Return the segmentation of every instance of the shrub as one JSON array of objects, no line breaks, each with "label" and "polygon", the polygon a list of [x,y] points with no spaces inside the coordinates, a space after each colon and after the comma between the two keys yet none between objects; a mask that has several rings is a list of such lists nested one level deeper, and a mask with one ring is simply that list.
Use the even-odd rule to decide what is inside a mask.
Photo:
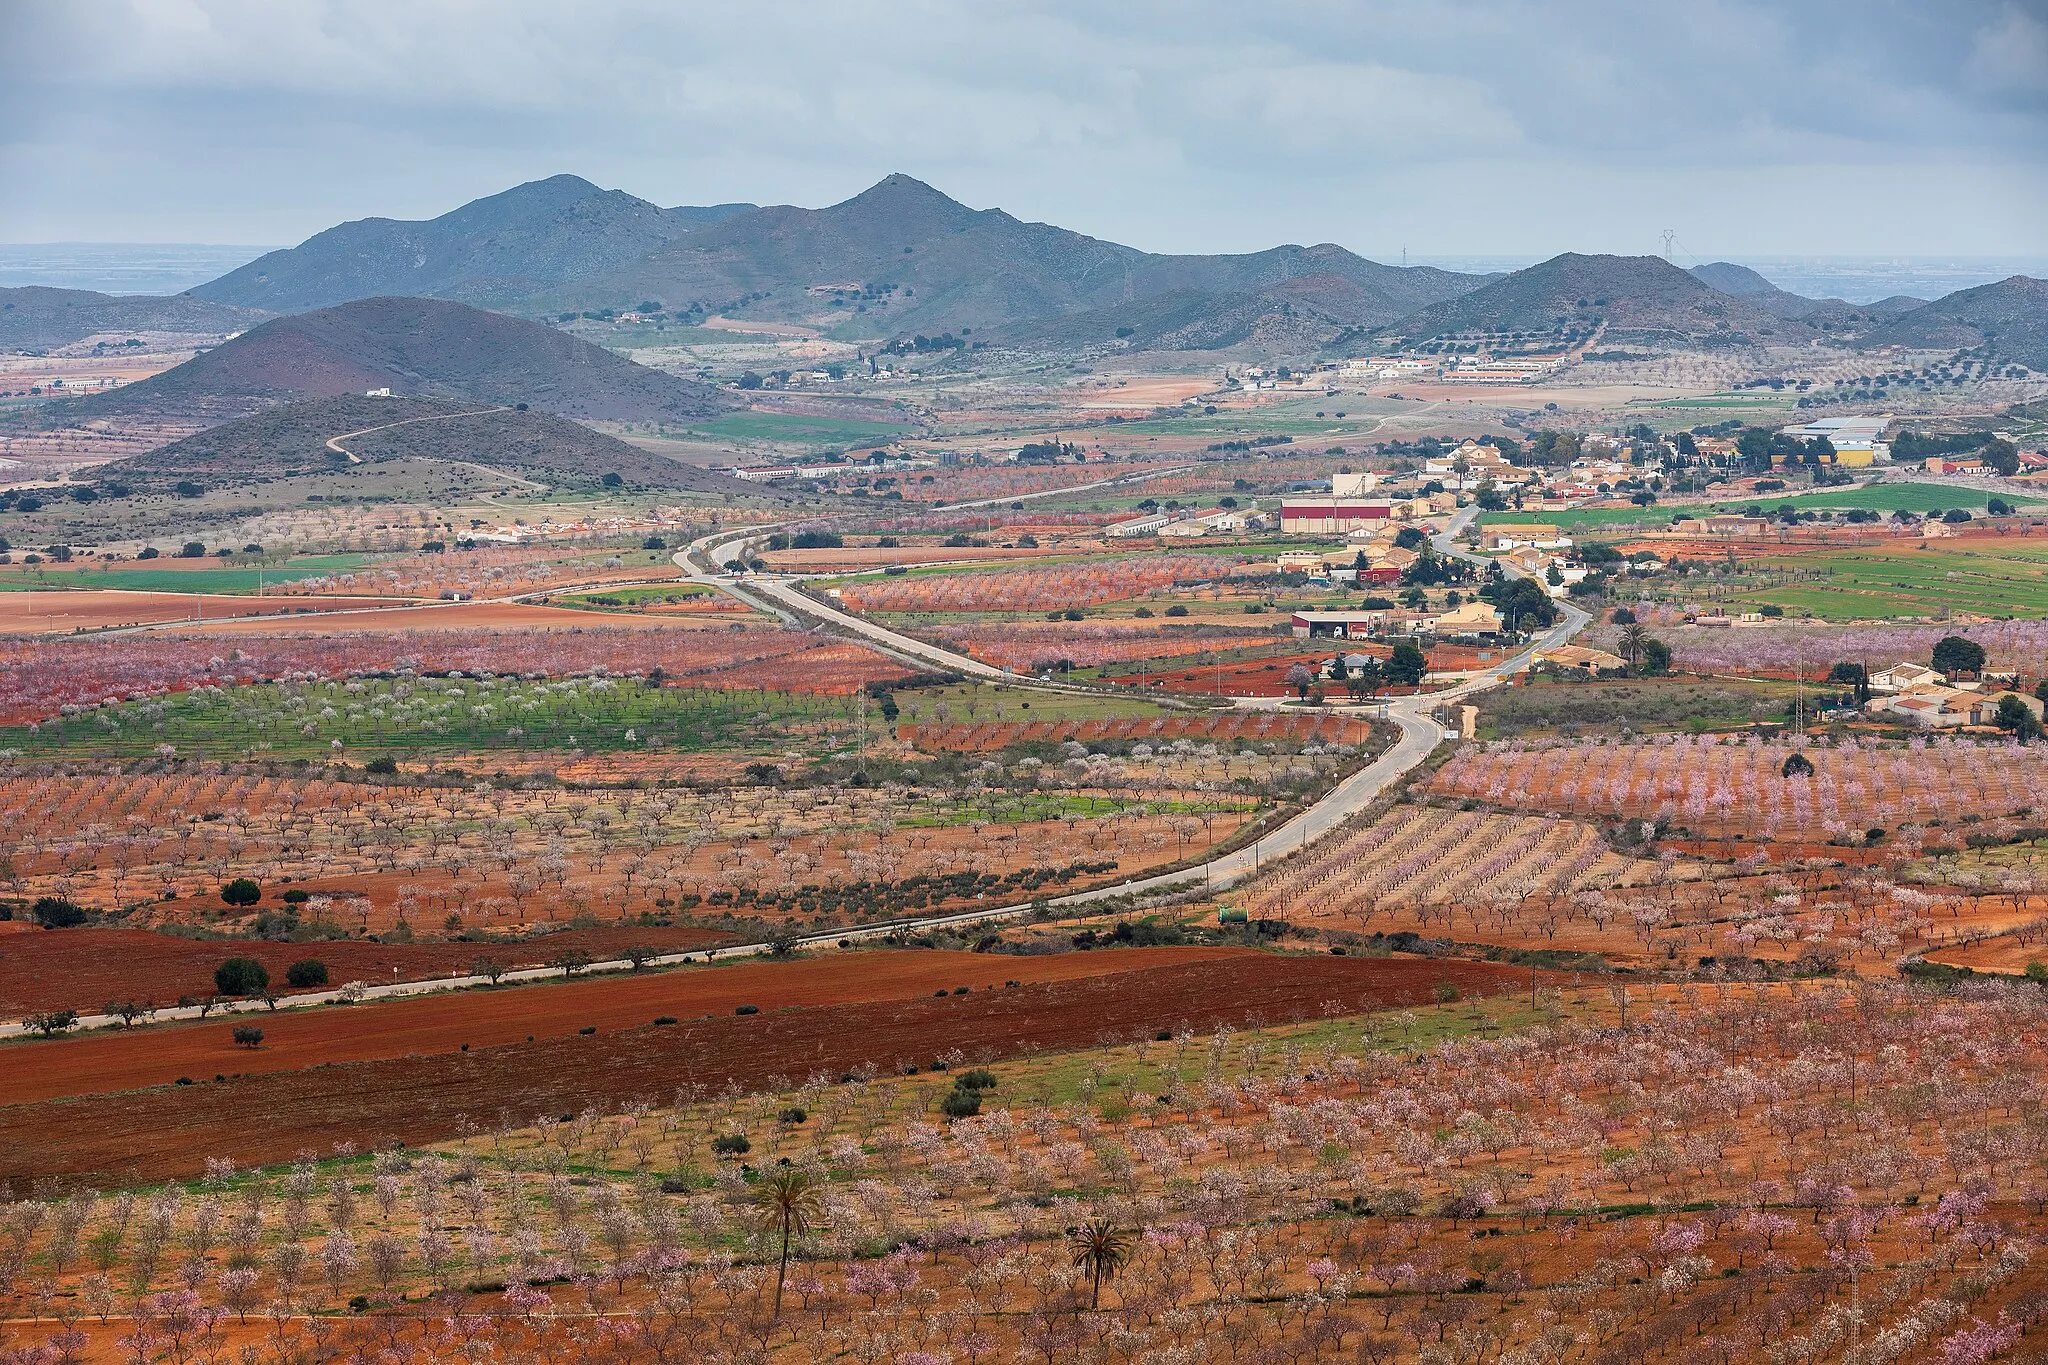
[{"label": "shrub", "polygon": [[986,1069],[978,1068],[967,1071],[955,1079],[955,1087],[959,1089],[981,1091],[994,1090],[997,1086],[997,1078],[994,1073]]},{"label": "shrub", "polygon": [[365,765],[365,773],[388,776],[397,774],[399,770],[395,758],[389,755],[383,755],[372,760]]},{"label": "shrub", "polygon": [[244,1025],[235,1027],[232,1032],[233,1040],[236,1045],[254,1049],[260,1046],[264,1037],[264,1031],[260,1027]]},{"label": "shrub", "polygon": [[947,1094],[941,1104],[941,1112],[950,1119],[959,1119],[979,1115],[981,1098],[980,1091],[957,1088]]},{"label": "shrub", "polygon": [[743,1004],[736,1007],[734,1013],[737,1015],[753,1015],[759,1012],[758,1006],[751,1004]]},{"label": "shrub", "polygon": [[257,994],[269,986],[269,975],[262,963],[252,958],[238,957],[226,960],[217,967],[214,976],[217,990],[223,995],[244,996]]},{"label": "shrub", "polygon": [[290,986],[304,988],[326,985],[330,979],[326,963],[316,959],[305,959],[291,963],[287,969],[286,979]]},{"label": "shrub", "polygon": [[784,1124],[793,1126],[802,1124],[807,1121],[808,1115],[806,1110],[799,1106],[791,1106],[778,1111],[778,1121]]},{"label": "shrub", "polygon": [[282,893],[281,899],[288,905],[301,905],[310,900],[310,893],[302,889],[294,888]]},{"label": "shrub", "polygon": [[260,886],[256,881],[248,878],[236,878],[223,887],[220,893],[221,900],[227,905],[241,907],[252,905],[261,899],[262,894]]},{"label": "shrub", "polygon": [[734,1156],[743,1155],[750,1151],[751,1143],[743,1133],[724,1134],[712,1141],[712,1149],[715,1154],[722,1156]]},{"label": "shrub", "polygon": [[86,922],[87,912],[66,898],[57,896],[45,896],[36,900],[31,908],[31,917],[38,923],[48,928],[76,927]]},{"label": "shrub", "polygon": [[1433,991],[1434,998],[1440,1003],[1449,1003],[1454,1002],[1461,998],[1458,988],[1452,983],[1448,981],[1440,981],[1434,986]]},{"label": "shrub", "polygon": [[65,1009],[31,1014],[23,1019],[24,1027],[49,1038],[68,1031],[77,1025],[78,1017],[76,1010]]},{"label": "shrub", "polygon": [[670,1026],[678,1023],[678,1017],[665,1015],[663,1016],[658,1016],[652,1021],[655,1026]]},{"label": "shrub", "polygon": [[1172,604],[1165,609],[1164,615],[1168,617],[1185,617],[1189,615],[1188,608],[1182,604]]}]

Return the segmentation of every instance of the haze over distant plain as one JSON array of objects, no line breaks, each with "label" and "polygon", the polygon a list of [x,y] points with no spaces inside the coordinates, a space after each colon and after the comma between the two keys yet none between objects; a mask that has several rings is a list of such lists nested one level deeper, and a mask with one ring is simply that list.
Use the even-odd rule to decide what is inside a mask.
[{"label": "haze over distant plain", "polygon": [[356,216],[427,217],[518,182],[567,170],[662,203],[835,202],[894,170],[924,178],[962,199],[1157,251],[1252,251],[1284,241],[1334,241],[1373,257],[1659,251],[1664,227],[1697,259],[1778,255],[2043,257],[2048,244],[2048,5],[2036,0],[1646,6],[1616,3],[1302,3],[1279,11],[1214,3],[758,4],[741,7],[425,0],[404,6],[348,0],[134,0],[96,5],[0,0],[0,241],[292,241]]}]

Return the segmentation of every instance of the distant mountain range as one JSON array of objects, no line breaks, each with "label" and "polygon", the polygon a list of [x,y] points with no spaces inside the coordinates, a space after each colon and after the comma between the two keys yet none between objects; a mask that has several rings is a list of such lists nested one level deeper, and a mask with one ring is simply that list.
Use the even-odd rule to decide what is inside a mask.
[{"label": "distant mountain range", "polygon": [[1716,262],[1690,268],[1690,273],[1718,291],[1741,298],[1780,318],[1830,322],[1842,327],[1854,323],[1872,324],[1924,305],[1927,301],[1902,294],[1861,306],[1838,299],[1814,299],[1782,289],[1751,268],[1727,262]]},{"label": "distant mountain range", "polygon": [[[991,209],[975,211],[912,177],[894,174],[852,198],[822,209],[744,204],[667,208],[566,175],[517,187],[422,223],[373,218],[338,226],[191,291],[197,300],[287,313],[379,294],[453,299],[536,318],[660,303],[671,318],[727,317],[808,324],[846,341],[950,334],[999,347],[1056,351],[1253,349],[1284,354],[1346,353],[1475,332],[1584,335],[1596,328],[1616,343],[1720,347],[1876,336],[1926,304],[1904,296],[1864,305],[1794,295],[1747,268],[1722,261],[1681,270],[1659,258],[1567,254],[1511,274],[1487,276],[1378,264],[1333,245],[1285,246],[1243,255],[1153,254]],[[1932,316],[1896,335],[1976,335],[1968,321],[1936,327]]]},{"label": "distant mountain range", "polygon": [[[1069,354],[1133,350],[1222,351],[1292,356],[1358,353],[1397,344],[1511,331],[1538,345],[1598,333],[1614,345],[1738,346],[1835,340],[1869,344],[1993,345],[2017,359],[2040,354],[2038,311],[2023,277],[1932,303],[1900,296],[1865,306],[1792,294],[1748,268],[1720,261],[1681,271],[1660,258],[1566,254],[1510,274],[1480,275],[1378,264],[1329,243],[1234,255],[1160,255],[963,204],[908,176],[894,174],[848,200],[822,209],[744,204],[667,208],[566,175],[519,186],[422,223],[371,218],[338,226],[171,300],[117,299],[71,291],[0,290],[0,344],[46,344],[119,328],[253,329],[209,365],[107,396],[112,404],[141,402],[194,382],[218,396],[236,384],[267,401],[354,386],[368,374],[405,391],[474,397],[489,371],[562,416],[696,416],[722,401],[713,391],[647,371],[598,379],[552,326],[516,340],[473,313],[453,332],[396,313],[394,298],[439,299],[537,319],[659,302],[672,324],[711,316],[804,324],[848,342],[952,335],[970,345]],[[254,326],[262,311],[336,315],[332,321]],[[338,311],[382,299],[377,317]],[[484,352],[510,346],[506,360],[487,364]]]},{"label": "distant mountain range", "polygon": [[1987,346],[1998,358],[2018,362],[2036,371],[2048,371],[2048,281],[2015,275],[2003,281],[1956,292],[1900,316],[1861,337],[1858,344],[1867,347],[1895,345],[1918,349],[1974,349]]},{"label": "distant mountain range", "polygon": [[[145,486],[164,486],[182,479],[238,482],[334,471],[405,458],[474,464],[560,485],[597,487],[606,474],[618,474],[628,485],[652,489],[734,493],[756,498],[773,493],[735,479],[666,459],[579,424],[540,411],[501,407],[478,410],[476,404],[424,398],[370,398],[358,392],[281,404],[105,467],[99,475]],[[360,432],[337,441],[339,452],[327,446],[328,440]]]},{"label": "distant mountain range", "polygon": [[[1287,246],[1248,255],[1178,256],[1149,253],[991,210],[975,211],[909,176],[893,175],[853,198],[823,209],[739,205],[666,209],[567,175],[522,186],[420,224],[371,219],[342,225],[191,291],[197,298],[283,312],[379,293],[458,298],[533,316],[662,302],[670,309],[819,324],[847,338],[1016,328],[1074,315],[1096,315],[1050,338],[1068,344],[1115,336],[1120,311],[1171,293],[1183,299],[1182,313],[1244,314],[1252,301],[1267,300],[1266,312],[1299,306],[1336,325],[1377,326],[1481,284],[1487,277],[1380,265],[1333,246]],[[1235,337],[1243,327],[1211,324],[1193,335]]]},{"label": "distant mountain range", "polygon": [[619,191],[606,191],[576,176],[560,175],[475,201],[425,223],[371,217],[330,228],[295,248],[272,252],[189,293],[198,298],[275,312],[305,311],[365,297],[408,295],[450,298],[493,307],[508,307],[576,281],[607,274],[643,258],[692,231],[755,208],[750,203],[666,209]]},{"label": "distant mountain range", "polygon": [[110,295],[89,291],[32,286],[0,289],[0,350],[45,350],[104,334],[126,339],[129,335],[148,332],[219,336],[258,325],[267,315],[263,312],[186,295]]},{"label": "distant mountain range", "polygon": [[100,416],[219,422],[278,403],[388,388],[398,395],[486,404],[527,405],[561,417],[615,421],[694,420],[735,405],[719,389],[654,370],[561,331],[522,319],[447,301],[423,298],[373,298],[271,320],[174,368],[120,389],[48,406],[47,418],[73,423]]}]

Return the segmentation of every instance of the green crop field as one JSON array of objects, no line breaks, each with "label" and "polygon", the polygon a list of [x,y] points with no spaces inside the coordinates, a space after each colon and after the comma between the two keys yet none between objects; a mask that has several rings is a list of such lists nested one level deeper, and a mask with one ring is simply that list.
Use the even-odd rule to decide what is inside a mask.
[{"label": "green crop field", "polygon": [[1710,410],[1726,410],[1741,414],[1748,414],[1794,408],[1797,401],[1797,394],[1765,391],[1747,391],[1738,393],[1722,393],[1664,400],[1638,405],[1658,409],[1688,411]]},{"label": "green crop field", "polygon": [[704,585],[678,582],[672,585],[655,585],[592,590],[553,597],[554,605],[602,608],[608,607],[629,608],[671,604],[712,595],[714,590]]},{"label": "green crop field", "polygon": [[659,745],[673,750],[778,754],[796,742],[821,752],[820,739],[840,732],[851,743],[853,705],[849,700],[758,691],[643,686],[639,681],[599,677],[552,680],[409,678],[202,688],[164,698],[96,709],[31,727],[0,729],[0,750],[25,758],[129,758],[150,756],[171,745],[178,757],[282,759],[469,751],[636,751]]},{"label": "green crop field", "polygon": [[69,589],[115,589],[135,591],[242,595],[304,579],[354,571],[370,560],[360,554],[297,558],[286,564],[260,569],[243,565],[186,569],[104,568],[80,563],[48,564],[0,573],[0,591],[45,591]]},{"label": "green crop field", "polygon": [[[1667,528],[1674,517],[1741,512],[1754,506],[1769,514],[1788,504],[1801,511],[1864,509],[1883,512],[1903,510],[1918,514],[1961,508],[1982,513],[1993,494],[1971,487],[1914,483],[1881,483],[1852,488],[1826,489],[1802,493],[1777,492],[1705,502],[1660,502],[1649,507],[1587,508],[1545,512],[1484,512],[1478,519],[1481,524],[1533,522],[1556,525],[1569,531],[1576,528],[1603,531],[1632,527],[1648,530]],[[2004,494],[2005,501],[2016,506],[2035,506],[2044,500],[2034,497]]]},{"label": "green crop field", "polygon": [[1932,616],[1947,610],[1997,616],[2048,616],[2048,541],[2017,540],[2008,542],[1971,541],[1967,549],[1878,546],[1749,561],[1756,567],[1785,574],[1790,581],[1730,595],[1731,604],[1782,606],[1788,612],[1841,621],[1905,615]]},{"label": "green crop field", "polygon": [[806,446],[845,445],[888,441],[900,435],[909,425],[850,418],[817,417],[762,411],[747,411],[728,414],[692,428],[697,433],[731,440],[763,441]]}]

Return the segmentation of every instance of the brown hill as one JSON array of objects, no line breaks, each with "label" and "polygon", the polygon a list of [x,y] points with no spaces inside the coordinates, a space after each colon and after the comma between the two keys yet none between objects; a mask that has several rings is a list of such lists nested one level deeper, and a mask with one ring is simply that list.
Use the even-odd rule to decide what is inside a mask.
[{"label": "brown hill", "polygon": [[579,424],[544,412],[420,398],[369,398],[361,392],[280,404],[105,467],[104,476],[149,487],[189,479],[210,486],[333,470],[400,459],[425,459],[481,465],[559,486],[600,486],[606,474],[617,474],[627,487],[763,496],[764,490],[730,477],[671,461]]},{"label": "brown hill", "polygon": [[1868,347],[1896,345],[1917,349],[1987,349],[1998,359],[2016,361],[2038,371],[2048,371],[2048,281],[2016,275],[2000,282],[1953,293],[1905,314],[1866,334],[1858,344]]},{"label": "brown hill", "polygon": [[89,291],[32,286],[0,289],[0,350],[38,350],[67,344],[102,333],[165,332],[214,337],[256,326],[269,315],[254,310],[183,296],[119,296]]},{"label": "brown hill", "polygon": [[1382,330],[1412,342],[1438,337],[1507,332],[1586,336],[1604,326],[1608,339],[1715,347],[1806,340],[1817,333],[1805,321],[1777,317],[1751,302],[1728,295],[1660,258],[1568,253],[1495,280],[1475,290],[1424,309]]},{"label": "brown hill", "polygon": [[216,421],[258,410],[272,403],[390,388],[396,394],[482,404],[519,404],[571,418],[623,421],[692,420],[734,405],[719,390],[642,366],[590,343],[542,325],[445,301],[416,298],[377,298],[273,320],[157,376],[108,393],[50,406],[51,418],[74,422],[103,416]]}]

